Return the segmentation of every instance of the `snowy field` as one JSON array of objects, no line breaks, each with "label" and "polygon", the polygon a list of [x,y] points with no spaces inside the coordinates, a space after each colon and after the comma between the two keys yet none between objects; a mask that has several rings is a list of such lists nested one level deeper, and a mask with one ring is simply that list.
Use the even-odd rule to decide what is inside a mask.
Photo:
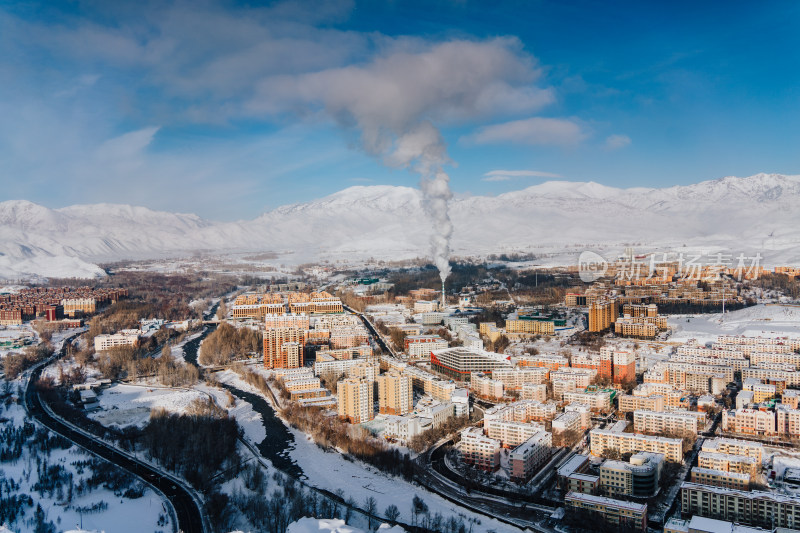
[{"label": "snowy field", "polygon": [[674,330],[670,340],[684,343],[691,339],[695,339],[702,344],[714,341],[718,335],[737,335],[771,337],[800,337],[800,306],[781,304],[760,304],[755,306],[724,313],[720,313],[693,315],[674,315],[669,317],[669,325]]},{"label": "snowy field", "polygon": [[[82,530],[103,531],[111,533],[172,532],[173,526],[164,507],[164,500],[151,489],[134,478],[129,478],[112,491],[103,481],[96,485],[89,480],[102,480],[91,463],[95,457],[75,446],[67,444],[65,449],[53,444],[46,445],[41,437],[35,435],[27,439],[20,458],[6,462],[0,462],[0,483],[5,484],[12,481],[19,486],[10,494],[31,496],[33,503],[31,507],[25,506],[23,515],[5,524],[7,531],[18,533],[33,531],[35,522],[34,516],[38,505],[42,508],[44,521],[54,523],[55,531],[78,530],[82,521]],[[7,405],[0,404],[0,417],[4,429],[21,428],[26,420],[25,410],[14,402]],[[131,487],[134,492],[127,497],[122,494]],[[54,434],[43,430],[42,435],[52,438]],[[101,470],[108,464],[97,460]],[[61,483],[51,484],[52,479],[62,479]],[[73,490],[67,489],[70,476]],[[93,489],[84,489],[88,485],[95,485]],[[3,497],[9,496],[6,486]],[[112,467],[113,472],[121,472]]]},{"label": "snowy field", "polygon": [[190,390],[178,390],[148,386],[121,384],[115,384],[107,389],[99,391],[98,398],[99,409],[93,412],[88,416],[106,426],[115,426],[121,428],[132,426],[142,427],[148,422],[151,408],[163,408],[172,413],[183,413],[192,402],[205,397],[202,392]]},{"label": "snowy field", "polygon": [[266,436],[260,414],[254,412],[250,404],[238,398],[230,398],[225,391],[200,384],[191,389],[173,389],[152,385],[116,384],[102,391],[98,396],[99,409],[89,414],[91,418],[106,426],[115,426],[121,428],[132,426],[142,427],[147,424],[152,408],[163,408],[172,413],[180,414],[185,413],[190,404],[196,400],[212,397],[217,405],[227,410],[229,415],[236,418],[237,422],[242,428],[247,438],[255,442],[261,442]]}]

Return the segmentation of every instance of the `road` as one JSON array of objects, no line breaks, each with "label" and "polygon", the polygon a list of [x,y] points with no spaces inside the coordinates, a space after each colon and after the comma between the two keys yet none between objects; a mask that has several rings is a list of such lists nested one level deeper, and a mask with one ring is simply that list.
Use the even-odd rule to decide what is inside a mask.
[{"label": "road", "polygon": [[42,400],[35,385],[47,364],[57,358],[64,355],[68,342],[66,339],[59,355],[34,368],[30,375],[25,392],[24,403],[27,413],[44,426],[88,451],[107,461],[140,478],[170,501],[175,511],[178,529],[185,533],[206,533],[207,529],[204,523],[204,517],[200,502],[196,501],[188,488],[183,486],[183,483],[172,476],[159,471],[152,466],[137,459],[133,456],[117,449],[78,427],[55,416]]},{"label": "road", "polygon": [[397,358],[397,356],[393,349],[391,349],[382,336],[367,318],[365,315],[354,310],[347,306],[342,306],[345,310],[357,316],[361,319],[365,326],[371,334],[376,343],[380,346],[383,351]]}]

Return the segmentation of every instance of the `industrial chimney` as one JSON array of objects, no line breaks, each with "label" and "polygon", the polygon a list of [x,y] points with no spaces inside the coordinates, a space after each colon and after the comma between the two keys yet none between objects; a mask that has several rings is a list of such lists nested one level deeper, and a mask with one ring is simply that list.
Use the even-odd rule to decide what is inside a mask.
[{"label": "industrial chimney", "polygon": [[446,307],[445,286],[445,282],[443,278],[442,283],[442,288],[441,307],[442,311],[444,311]]}]

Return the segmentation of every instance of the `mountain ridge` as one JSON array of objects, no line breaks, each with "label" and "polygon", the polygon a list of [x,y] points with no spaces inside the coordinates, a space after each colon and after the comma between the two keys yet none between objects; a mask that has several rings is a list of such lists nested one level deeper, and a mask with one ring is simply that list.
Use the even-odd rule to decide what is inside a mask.
[{"label": "mountain ridge", "polygon": [[[201,250],[219,252],[290,251],[309,260],[322,256],[409,257],[426,255],[431,232],[418,189],[387,185],[355,185],[322,198],[276,207],[250,220],[223,222],[208,220],[191,213],[172,213],[124,204],[84,204],[51,209],[23,199],[0,202],[0,278],[8,279],[54,271],[47,263],[63,263],[74,274],[102,275],[94,262],[183,255]],[[455,230],[452,243],[455,254],[470,255],[504,251],[638,243],[644,246],[699,246],[764,248],[768,240],[781,261],[800,261],[794,228],[800,223],[800,212],[790,208],[800,203],[800,176],[763,173],[748,177],[727,176],[694,184],[655,188],[615,188],[592,182],[553,180],[493,196],[454,197],[449,206]]]}]

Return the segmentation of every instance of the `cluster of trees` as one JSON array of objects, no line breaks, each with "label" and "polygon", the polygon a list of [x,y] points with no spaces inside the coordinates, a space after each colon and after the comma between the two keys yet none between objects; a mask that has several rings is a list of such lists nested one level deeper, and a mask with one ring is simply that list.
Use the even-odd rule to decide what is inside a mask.
[{"label": "cluster of trees", "polygon": [[791,277],[785,274],[766,273],[761,275],[755,280],[750,281],[751,286],[760,288],[764,290],[773,290],[787,296],[795,299],[800,298],[800,278]]},{"label": "cluster of trees", "polygon": [[58,331],[62,331],[69,328],[65,324],[58,322],[54,323],[43,320],[35,320],[30,323],[39,336],[40,339],[45,342],[51,342],[53,334]]},{"label": "cluster of trees", "polygon": [[492,351],[498,353],[504,353],[505,349],[509,346],[510,342],[506,335],[501,335],[493,342],[487,338],[485,342],[487,351]]},{"label": "cluster of trees", "polygon": [[47,341],[34,346],[27,347],[20,353],[10,353],[2,360],[4,373],[7,380],[13,380],[30,367],[50,356],[54,352],[52,347]]},{"label": "cluster of trees", "polygon": [[590,332],[584,330],[572,336],[569,342],[575,344],[585,347],[592,351],[599,352],[600,348],[606,345],[606,341],[603,333]]},{"label": "cluster of trees", "polygon": [[572,447],[578,442],[583,435],[579,430],[568,430],[563,432],[553,433],[552,438],[553,446],[558,447]]},{"label": "cluster of trees", "polygon": [[[722,309],[721,300],[719,304],[704,304],[685,302],[658,303],[658,308],[659,314],[692,314],[719,313]],[[741,302],[732,301],[726,299],[725,306],[726,312],[744,308],[755,304],[755,300],[748,300]]]},{"label": "cluster of trees", "polygon": [[205,338],[200,348],[199,362],[206,365],[226,365],[237,359],[245,359],[249,353],[260,353],[263,348],[263,335],[260,331],[247,327],[237,328],[227,323],[223,322]]},{"label": "cluster of trees", "polygon": [[314,407],[304,407],[294,402],[289,402],[281,411],[281,416],[294,427],[311,436],[318,445],[324,448],[341,450],[346,454],[376,467],[383,471],[396,475],[401,475],[410,480],[413,475],[413,466],[410,457],[395,448],[391,448],[382,441],[371,436],[369,432],[357,426],[353,426],[333,416],[326,416],[322,409]]},{"label": "cluster of trees", "polygon": [[149,357],[142,349],[126,346],[121,346],[96,354],[96,360],[97,368],[106,379],[138,379],[144,377],[157,377],[162,385],[169,386],[190,386],[197,382],[199,375],[199,371],[195,366],[176,361],[171,355],[171,349],[168,345],[163,349],[162,356],[158,358]]},{"label": "cluster of trees", "polygon": [[[356,501],[352,496],[348,497],[341,488],[332,493],[324,493],[304,486],[295,480],[277,473],[273,474],[272,492],[258,464],[252,464],[241,471],[240,476],[249,492],[243,491],[236,494],[230,500],[231,506],[225,511],[227,522],[223,520],[220,525],[230,526],[232,517],[243,514],[254,528],[270,533],[285,533],[289,524],[305,516],[311,516],[321,519],[341,519],[349,523],[357,513],[367,519],[369,529],[374,531],[380,522],[398,523],[402,511],[392,503],[381,512],[376,498],[369,496],[362,502]],[[446,517],[438,513],[432,513],[423,499],[415,494],[410,511],[412,524],[401,524],[407,530],[415,532],[456,533],[466,533],[472,530],[475,523],[480,524],[479,520],[466,520],[462,515]]]},{"label": "cluster of trees", "polygon": [[150,419],[143,431],[141,440],[149,455],[160,462],[164,467],[181,475],[196,487],[205,487],[213,476],[225,465],[237,464],[240,460],[236,448],[238,429],[235,419],[228,417],[227,413],[213,410],[202,403],[192,407],[200,414],[172,414],[163,409],[152,410]]},{"label": "cluster of trees", "polygon": [[417,452],[422,452],[446,436],[457,432],[469,425],[469,417],[463,416],[461,417],[451,417],[445,423],[441,424],[437,427],[429,429],[411,439],[408,444],[411,449]]}]

